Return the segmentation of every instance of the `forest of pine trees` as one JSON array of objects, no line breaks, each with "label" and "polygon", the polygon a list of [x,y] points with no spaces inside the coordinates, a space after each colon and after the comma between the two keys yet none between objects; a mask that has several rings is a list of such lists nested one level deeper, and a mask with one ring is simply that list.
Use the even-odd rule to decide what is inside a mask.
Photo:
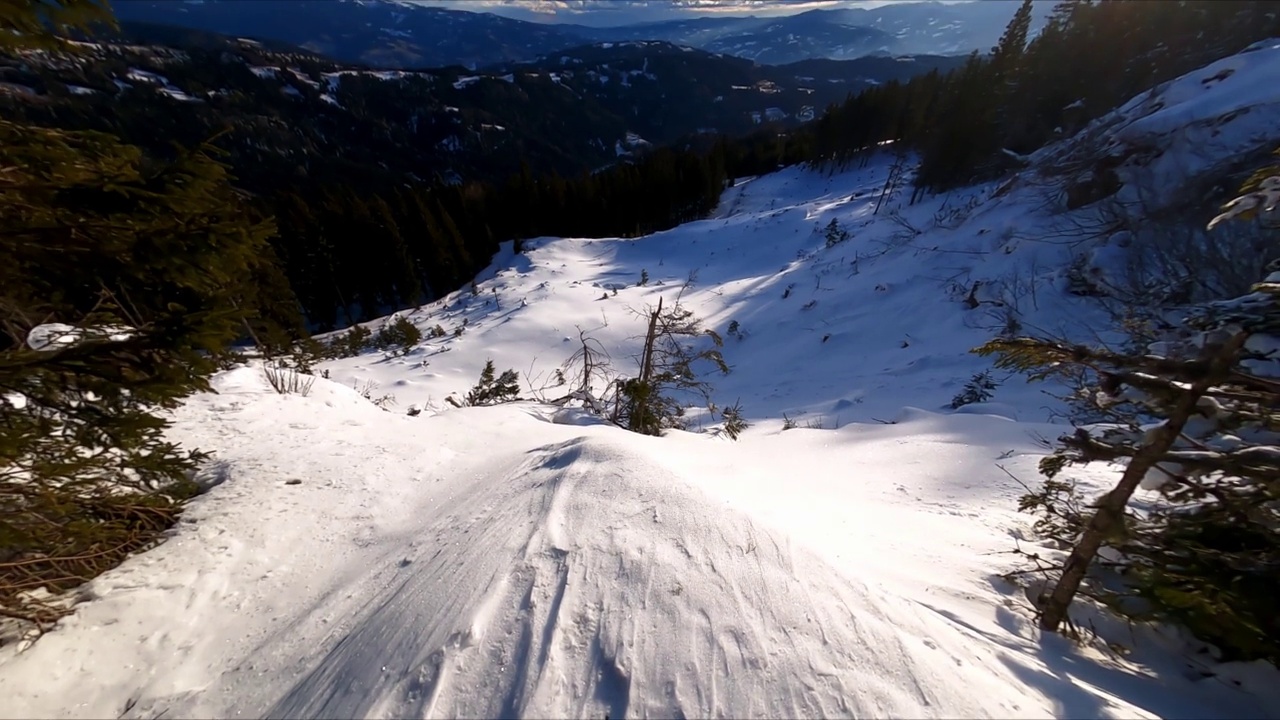
[{"label": "forest of pine trees", "polygon": [[1045,27],[1028,42],[1031,2],[1024,0],[998,45],[988,55],[973,54],[965,66],[948,74],[930,73],[904,83],[892,82],[869,90],[831,109],[811,127],[812,161],[843,166],[868,147],[890,140],[919,153],[918,187],[939,190],[999,174],[1011,161],[1004,149],[1023,155],[1053,140],[1068,137],[1085,123],[1149,88],[1242,49],[1256,41],[1280,34],[1280,14],[1273,3],[1242,0],[1173,0],[1162,2],[1065,0],[1056,5]]},{"label": "forest of pine trees", "polygon": [[473,182],[457,186],[389,187],[377,190],[341,183],[312,184],[283,191],[269,198],[280,230],[273,244],[308,321],[318,330],[347,325],[442,296],[465,285],[488,264],[501,241],[540,236],[632,236],[664,229],[703,216],[715,207],[727,179],[724,142],[708,153],[660,148],[640,161],[570,178],[552,175],[535,176],[529,169],[501,184]]}]

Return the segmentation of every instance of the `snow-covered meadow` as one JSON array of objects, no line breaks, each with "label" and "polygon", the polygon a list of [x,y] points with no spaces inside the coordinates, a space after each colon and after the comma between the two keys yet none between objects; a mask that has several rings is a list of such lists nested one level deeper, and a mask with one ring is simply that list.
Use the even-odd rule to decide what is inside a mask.
[{"label": "snow-covered meadow", "polygon": [[[403,315],[422,328],[446,331],[399,357],[373,352],[327,363],[308,394],[276,395],[256,364],[229,371],[175,413],[174,439],[216,453],[202,479],[212,487],[193,503],[167,542],[91,582],[77,611],[33,644],[0,646],[0,717],[868,717],[1278,717],[1280,674],[1266,666],[1215,666],[1169,630],[1122,629],[1087,611],[1101,637],[1082,646],[1037,632],[1024,591],[999,576],[1024,564],[1011,550],[1040,548],[1016,502],[1062,425],[1050,390],[999,374],[992,401],[949,410],[950,399],[989,362],[968,351],[1016,322],[1026,332],[1078,334],[1102,328],[1108,317],[1095,300],[1070,294],[1067,268],[1081,248],[1043,240],[1058,221],[1032,168],[1008,183],[977,186],[908,206],[905,194],[880,200],[894,158],[888,153],[859,168],[828,175],[798,167],[736,183],[713,217],[641,239],[533,239],[520,256],[506,250],[470,288]],[[723,337],[730,375],[712,378],[721,406],[740,401],[751,426],[737,443],[704,431],[645,438],[535,401],[459,410],[444,400],[473,386],[486,360],[521,372],[525,387],[547,385],[585,329],[630,373],[644,327],[636,311],[677,297]],[[1219,158],[1255,148],[1264,119],[1280,120],[1280,86],[1259,81],[1280,69],[1280,45],[1227,59],[1233,71],[1210,83],[1195,73],[1167,88],[1161,102],[1133,102],[1100,124],[1162,133],[1163,162],[1172,167],[1204,156],[1209,118]],[[828,248],[824,231],[833,218],[850,237]],[[1082,482],[1103,488],[1110,475],[1101,469],[1077,472]],[[384,411],[358,391],[396,398]],[[1042,162],[1062,156],[1061,146],[1043,151]]]}]

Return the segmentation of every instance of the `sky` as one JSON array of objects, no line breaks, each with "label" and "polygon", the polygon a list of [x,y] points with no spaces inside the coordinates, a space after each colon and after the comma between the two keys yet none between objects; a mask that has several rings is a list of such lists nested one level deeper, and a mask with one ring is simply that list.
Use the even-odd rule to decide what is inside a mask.
[{"label": "sky", "polygon": [[906,0],[412,0],[425,5],[490,12],[507,17],[530,21],[551,23],[568,22],[594,26],[606,26],[677,19],[711,15],[787,15],[814,9],[869,8]]}]

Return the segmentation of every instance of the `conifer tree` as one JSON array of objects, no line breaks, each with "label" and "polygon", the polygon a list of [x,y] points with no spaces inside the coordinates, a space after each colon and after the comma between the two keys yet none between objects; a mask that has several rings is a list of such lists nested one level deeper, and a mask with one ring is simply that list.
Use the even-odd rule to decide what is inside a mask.
[{"label": "conifer tree", "polygon": [[[0,540],[0,607],[8,614],[43,621],[57,612],[19,603],[20,594],[43,586],[55,592],[86,580],[153,541],[175,515],[176,504],[193,490],[186,476],[201,456],[164,439],[165,420],[155,413],[207,384],[233,341],[260,320],[253,305],[270,300],[251,284],[266,275],[268,222],[256,222],[223,167],[198,148],[157,159],[102,133],[58,131],[0,121]],[[41,12],[56,28],[102,19],[97,3],[7,3],[0,35],[7,46],[51,45],[58,41],[42,33]]]},{"label": "conifer tree", "polygon": [[[1269,276],[1246,296],[1196,309],[1181,328],[1183,334],[1131,353],[1030,338],[994,340],[978,352],[997,355],[997,366],[1029,372],[1033,378],[1085,376],[1079,396],[1110,418],[1108,424],[1080,427],[1060,440],[1062,447],[1042,462],[1044,488],[1023,498],[1022,507],[1039,513],[1038,531],[1072,548],[1052,588],[1040,597],[1041,629],[1057,631],[1077,594],[1084,592],[1132,619],[1174,621],[1216,646],[1226,659],[1280,659],[1280,610],[1273,590],[1280,554],[1280,355],[1280,262],[1272,262]],[[1079,497],[1074,485],[1060,477],[1069,466],[1093,462],[1126,465],[1114,488],[1090,503]],[[1254,177],[1251,192],[1229,204],[1215,223],[1248,213],[1271,212],[1280,204],[1280,177]],[[1105,582],[1094,562],[1105,547],[1119,560],[1120,582]],[[1141,487],[1158,492],[1161,500],[1142,512],[1130,507],[1130,499]]]},{"label": "conifer tree", "polygon": [[519,391],[518,374],[511,368],[498,375],[491,359],[486,362],[477,384],[468,393],[465,399],[466,405],[473,406],[490,405],[518,400]]}]

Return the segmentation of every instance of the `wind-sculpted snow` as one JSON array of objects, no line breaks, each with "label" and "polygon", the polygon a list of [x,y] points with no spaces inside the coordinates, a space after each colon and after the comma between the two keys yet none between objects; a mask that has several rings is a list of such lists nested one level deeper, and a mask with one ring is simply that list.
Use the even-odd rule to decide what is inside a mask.
[{"label": "wind-sculpted snow", "polygon": [[714,503],[711,498],[622,444],[595,438],[580,438],[534,449],[508,475],[482,478],[469,499],[423,525],[417,549],[400,560],[400,570],[384,589],[369,593],[367,606],[339,641],[265,713],[271,717],[599,717],[926,716],[939,706],[961,715],[996,710],[979,698],[901,680],[929,672],[915,656],[931,652],[917,638],[956,632],[913,611],[907,599],[890,597],[842,575],[776,533]]}]

